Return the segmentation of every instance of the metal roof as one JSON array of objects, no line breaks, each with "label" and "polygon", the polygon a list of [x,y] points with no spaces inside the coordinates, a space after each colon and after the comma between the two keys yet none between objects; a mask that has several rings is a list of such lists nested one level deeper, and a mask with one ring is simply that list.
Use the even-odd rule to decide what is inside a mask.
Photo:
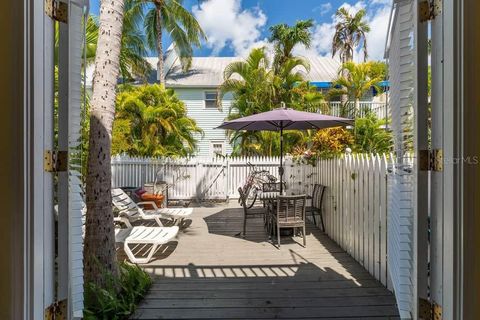
[{"label": "metal roof", "polygon": [[[241,57],[194,57],[192,61],[192,67],[188,72],[184,73],[178,60],[174,62],[167,74],[166,79],[166,83],[167,87],[217,87],[224,82],[223,73],[227,65],[235,61],[242,61]],[[339,60],[327,57],[316,56],[308,58],[311,67],[310,72],[305,74],[306,80],[313,82],[330,82],[338,76],[338,71],[341,65]],[[155,70],[157,58],[152,57],[147,59]],[[156,76],[156,69],[153,74]]]}]

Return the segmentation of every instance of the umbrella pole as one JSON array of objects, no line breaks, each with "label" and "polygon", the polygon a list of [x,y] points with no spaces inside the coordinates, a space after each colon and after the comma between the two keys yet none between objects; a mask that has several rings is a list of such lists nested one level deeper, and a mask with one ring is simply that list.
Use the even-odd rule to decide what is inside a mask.
[{"label": "umbrella pole", "polygon": [[280,183],[280,195],[283,195],[283,176],[284,172],[283,167],[283,127],[281,127],[280,130],[280,165],[279,169]]}]

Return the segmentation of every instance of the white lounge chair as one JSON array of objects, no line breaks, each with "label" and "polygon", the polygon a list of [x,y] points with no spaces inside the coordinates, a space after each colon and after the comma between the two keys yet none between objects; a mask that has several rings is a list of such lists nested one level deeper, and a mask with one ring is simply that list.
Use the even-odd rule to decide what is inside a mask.
[{"label": "white lounge chair", "polygon": [[[126,218],[115,218],[115,221],[124,223],[128,227],[125,229],[115,228],[115,238],[117,243],[123,243],[125,253],[132,263],[141,264],[150,262],[158,247],[172,241],[177,235],[179,230],[179,226],[167,227],[157,227],[135,226],[134,228]],[[134,250],[139,246],[146,246],[150,245],[150,247],[146,253],[146,256],[142,257],[136,257],[132,250],[132,246]]]},{"label": "white lounge chair", "polygon": [[[158,208],[154,201],[147,201],[135,203],[122,189],[117,188],[112,190],[112,200],[113,204],[120,214],[126,216],[130,221],[143,220],[155,220],[159,227],[164,227],[159,218],[169,218],[173,220],[175,224],[190,216],[193,212],[193,208]],[[141,207],[145,205],[150,205],[154,210],[145,210]]]}]

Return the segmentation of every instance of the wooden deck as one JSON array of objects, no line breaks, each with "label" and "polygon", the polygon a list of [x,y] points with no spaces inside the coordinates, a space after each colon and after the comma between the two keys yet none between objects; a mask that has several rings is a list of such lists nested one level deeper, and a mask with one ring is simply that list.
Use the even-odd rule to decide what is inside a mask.
[{"label": "wooden deck", "polygon": [[132,318],[137,319],[345,319],[376,318],[393,319],[399,317],[393,295],[377,281],[362,267],[325,235],[311,225],[307,230],[307,248],[301,247],[301,237],[283,237],[280,250],[269,242],[263,228],[262,217],[248,219],[246,239],[235,236],[241,230],[242,210],[231,205],[208,208],[196,208],[190,226],[181,231],[176,242],[156,252],[156,259],[144,267],[155,279],[154,285]]}]

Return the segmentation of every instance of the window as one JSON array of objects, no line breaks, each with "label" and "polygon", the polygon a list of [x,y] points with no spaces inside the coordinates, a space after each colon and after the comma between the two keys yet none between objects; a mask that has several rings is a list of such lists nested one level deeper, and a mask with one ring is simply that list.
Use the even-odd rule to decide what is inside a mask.
[{"label": "window", "polygon": [[218,94],[216,91],[206,91],[205,94],[205,107],[208,108],[217,108],[217,104]]},{"label": "window", "polygon": [[224,154],[224,142],[220,141],[215,141],[211,142],[211,149],[210,147],[211,152],[211,156],[222,155]]}]

